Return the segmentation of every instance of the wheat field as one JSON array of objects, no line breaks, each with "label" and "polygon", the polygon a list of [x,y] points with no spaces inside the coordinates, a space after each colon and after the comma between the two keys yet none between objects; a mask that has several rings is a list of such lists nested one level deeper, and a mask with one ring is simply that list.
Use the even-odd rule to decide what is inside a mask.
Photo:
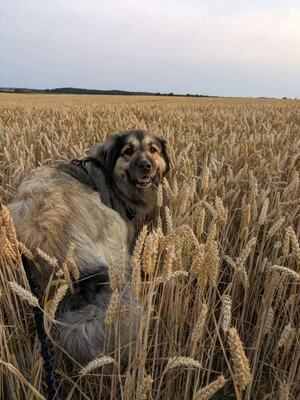
[{"label": "wheat field", "polygon": [[[36,166],[57,163],[83,157],[96,142],[102,142],[114,132],[133,129],[145,129],[167,139],[171,161],[171,170],[160,189],[158,204],[160,214],[153,231],[143,230],[138,238],[132,257],[132,282],[135,294],[140,300],[140,319],[136,341],[130,343],[128,366],[120,366],[118,345],[113,354],[103,354],[86,366],[71,370],[60,349],[55,350],[61,397],[65,399],[183,400],[228,399],[300,400],[300,182],[300,102],[295,100],[203,99],[161,97],[18,95],[0,94],[0,199],[3,206],[0,218],[0,398],[13,400],[46,398],[46,389],[43,377],[43,362],[32,316],[32,306],[36,305],[36,298],[30,294],[20,255],[27,250],[18,242],[6,206],[25,174]],[[42,305],[45,315],[45,325],[48,332],[55,321],[55,306],[68,289],[65,276],[61,272],[54,300],[45,299]],[[112,299],[106,318],[108,330],[113,319],[118,320],[132,310],[119,310],[117,294]],[[112,287],[120,268],[110,273]]]}]

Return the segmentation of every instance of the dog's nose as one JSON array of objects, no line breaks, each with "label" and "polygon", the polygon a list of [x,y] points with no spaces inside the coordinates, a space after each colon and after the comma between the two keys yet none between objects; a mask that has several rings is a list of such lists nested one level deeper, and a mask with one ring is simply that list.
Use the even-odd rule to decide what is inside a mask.
[{"label": "dog's nose", "polygon": [[139,169],[144,172],[148,172],[151,168],[151,163],[146,159],[141,159],[136,162],[136,164]]}]

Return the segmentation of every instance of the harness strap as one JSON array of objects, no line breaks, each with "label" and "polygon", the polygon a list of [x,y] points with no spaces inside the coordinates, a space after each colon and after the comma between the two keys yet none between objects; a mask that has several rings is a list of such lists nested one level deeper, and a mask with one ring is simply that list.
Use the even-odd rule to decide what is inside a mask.
[{"label": "harness strap", "polygon": [[[55,373],[55,363],[53,353],[53,349],[52,344],[45,330],[43,320],[43,314],[42,310],[38,307],[34,307],[33,312],[35,321],[35,325],[38,336],[41,346],[41,352],[44,362],[45,379],[47,387],[47,392],[46,392],[48,400],[60,400],[61,398],[59,394],[58,387],[59,387],[58,378]],[[41,301],[41,294],[38,285],[34,276],[32,272],[32,266],[30,262],[26,256],[22,253],[22,261],[26,275],[28,281],[32,292],[34,296],[38,298],[39,304]]]},{"label": "harness strap", "polygon": [[[97,168],[101,169],[106,180],[114,192],[115,192],[115,191],[113,187],[112,186],[110,177],[109,177],[107,172],[101,163],[96,159],[92,157],[86,157],[88,158],[80,159],[75,159],[71,161],[71,164],[76,166],[80,168],[89,176],[88,171],[86,168],[86,163],[89,162],[93,163]],[[119,198],[116,193],[115,193],[117,198],[121,202],[125,209],[127,218],[130,220],[134,220],[133,219],[136,215],[136,211],[126,206],[126,205],[123,200]]]}]

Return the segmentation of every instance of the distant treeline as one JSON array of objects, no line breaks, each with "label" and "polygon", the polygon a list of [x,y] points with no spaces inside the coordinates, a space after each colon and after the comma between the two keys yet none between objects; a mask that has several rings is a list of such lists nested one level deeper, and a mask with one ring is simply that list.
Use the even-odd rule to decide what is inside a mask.
[{"label": "distant treeline", "polygon": [[52,94],[50,93],[59,94],[79,94],[102,95],[126,95],[149,96],[169,96],[192,97],[216,97],[218,96],[213,96],[193,94],[175,94],[172,92],[168,93],[152,92],[139,92],[119,90],[108,90],[86,89],[77,88],[69,87],[64,88],[44,89],[13,88],[0,88],[0,92],[9,93],[39,93]]}]

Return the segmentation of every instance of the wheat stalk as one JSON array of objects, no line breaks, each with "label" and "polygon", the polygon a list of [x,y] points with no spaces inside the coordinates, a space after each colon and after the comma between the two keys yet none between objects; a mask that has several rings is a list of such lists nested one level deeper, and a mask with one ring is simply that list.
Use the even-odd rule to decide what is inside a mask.
[{"label": "wheat stalk", "polygon": [[288,227],[290,228],[287,228],[287,235],[289,236],[292,247],[293,253],[296,259],[298,268],[298,272],[300,272],[300,246],[295,232],[293,228],[292,227]]},{"label": "wheat stalk", "polygon": [[166,371],[172,369],[181,367],[190,368],[201,368],[201,363],[198,361],[192,358],[188,357],[179,356],[177,357],[173,357],[168,359],[168,362],[166,367]]},{"label": "wheat stalk", "polygon": [[61,283],[59,287],[57,289],[52,299],[48,301],[46,305],[45,310],[50,321],[52,321],[55,317],[56,312],[59,305],[65,296],[68,290],[69,286],[69,285],[65,283]]},{"label": "wheat stalk", "polygon": [[118,290],[116,290],[112,293],[111,297],[110,302],[107,309],[105,319],[105,324],[109,326],[112,324],[113,320],[117,310],[118,310],[120,301],[120,294]]},{"label": "wheat stalk", "polygon": [[157,207],[159,207],[159,208],[163,206],[163,187],[160,183],[157,190]]},{"label": "wheat stalk", "polygon": [[215,208],[218,215],[221,221],[225,224],[227,221],[228,215],[228,211],[224,206],[221,198],[217,196],[215,200]]},{"label": "wheat stalk", "polygon": [[202,236],[204,229],[206,213],[206,210],[203,208],[202,208],[199,214],[198,221],[197,219],[196,229],[195,231],[198,238],[200,238]]},{"label": "wheat stalk", "polygon": [[134,298],[138,297],[141,289],[141,269],[140,271],[141,256],[145,240],[147,236],[147,226],[144,226],[139,235],[135,243],[135,245],[131,259],[132,271],[132,294]]},{"label": "wheat stalk", "polygon": [[172,277],[173,269],[173,265],[175,257],[175,253],[174,246],[170,245],[169,245],[166,250],[165,261],[163,267],[162,274],[162,278],[164,281],[168,281]]},{"label": "wheat stalk", "polygon": [[244,350],[243,344],[237,332],[236,328],[233,327],[228,329],[228,340],[230,348],[231,357],[232,359],[235,376],[235,380],[237,385],[243,390],[250,383],[251,377],[249,362]]},{"label": "wheat stalk", "polygon": [[223,375],[220,375],[219,377],[208,385],[196,392],[194,396],[193,395],[193,400],[208,400],[220,389],[225,385],[226,381]]},{"label": "wheat stalk", "polygon": [[17,241],[18,242],[16,233],[12,218],[8,209],[6,206],[2,205],[2,210],[1,215],[2,223],[5,228],[8,239],[12,244],[12,245],[16,248]]},{"label": "wheat stalk", "polygon": [[269,200],[267,197],[264,202],[262,207],[258,222],[259,225],[262,225],[266,223],[267,214],[269,206]]},{"label": "wheat stalk", "polygon": [[58,260],[55,258],[50,256],[42,250],[40,248],[36,248],[37,255],[45,261],[46,261],[48,265],[55,269],[58,268]]},{"label": "wheat stalk", "polygon": [[221,326],[224,332],[227,333],[229,329],[231,324],[232,310],[232,301],[231,297],[227,295],[223,295],[222,298],[222,308],[221,312],[222,318],[222,324]]},{"label": "wheat stalk", "polygon": [[210,171],[208,167],[206,167],[203,169],[202,176],[202,182],[201,180],[202,188],[203,192],[206,193],[208,191],[210,175]]},{"label": "wheat stalk", "polygon": [[31,252],[23,243],[19,242],[18,243],[18,248],[21,254],[24,254],[29,260],[33,260],[33,258],[34,258],[32,253]]},{"label": "wheat stalk", "polygon": [[33,307],[39,307],[39,302],[37,298],[29,291],[21,286],[16,282],[8,282],[8,284],[11,290],[22,300],[26,302]]},{"label": "wheat stalk", "polygon": [[80,375],[86,375],[95,370],[96,369],[98,369],[103,366],[110,364],[115,363],[115,361],[112,357],[108,356],[102,356],[95,359],[90,362],[84,367],[80,370]]},{"label": "wheat stalk", "polygon": [[168,235],[169,234],[173,231],[173,226],[172,217],[170,209],[166,206],[165,209],[166,229],[167,227],[166,231]]},{"label": "wheat stalk", "polygon": [[287,267],[276,265],[274,265],[270,268],[273,270],[280,272],[284,276],[290,277],[298,281],[300,280],[300,274],[293,270]]},{"label": "wheat stalk", "polygon": [[153,381],[151,375],[147,375],[143,380],[139,387],[137,388],[136,399],[137,400],[147,400],[149,397],[149,393],[151,389]]},{"label": "wheat stalk", "polygon": [[80,278],[80,272],[78,267],[73,257],[74,250],[75,248],[74,244],[71,244],[68,249],[65,261],[66,266],[68,270],[69,272],[70,270],[70,274],[74,279],[77,283]]},{"label": "wheat stalk", "polygon": [[196,343],[201,340],[203,333],[204,328],[205,326],[206,318],[208,310],[207,304],[203,303],[202,302],[200,314],[198,318],[191,334],[191,341],[194,343]]},{"label": "wheat stalk", "polygon": [[292,327],[291,323],[288,323],[284,328],[282,333],[278,344],[278,348],[283,347],[288,351],[292,346],[293,343],[295,339],[296,333],[295,329]]},{"label": "wheat stalk", "polygon": [[263,334],[266,334],[270,332],[273,324],[274,318],[274,311],[272,307],[270,306],[267,311],[267,315],[264,323],[263,330]]},{"label": "wheat stalk", "polygon": [[290,385],[285,382],[282,382],[280,385],[279,396],[279,400],[290,400]]},{"label": "wheat stalk", "polygon": [[268,237],[270,237],[270,238],[274,236],[282,226],[285,221],[285,217],[282,217],[274,223],[271,227],[268,232]]}]

